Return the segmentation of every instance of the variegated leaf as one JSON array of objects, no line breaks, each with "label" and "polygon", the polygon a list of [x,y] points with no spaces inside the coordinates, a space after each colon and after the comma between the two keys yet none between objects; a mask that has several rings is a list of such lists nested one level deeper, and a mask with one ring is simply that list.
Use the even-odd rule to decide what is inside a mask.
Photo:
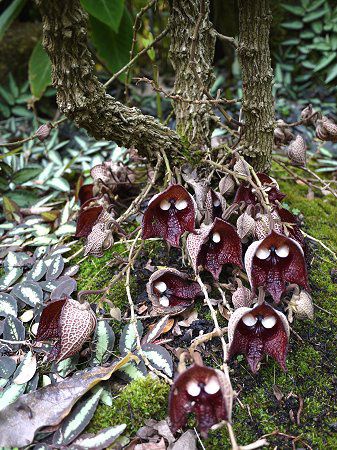
[{"label": "variegated leaf", "polygon": [[65,280],[58,284],[56,288],[52,291],[51,296],[51,300],[58,299],[62,298],[63,296],[70,297],[72,293],[76,290],[77,286],[77,284],[75,280],[71,278]]},{"label": "variegated leaf", "polygon": [[18,310],[17,306],[17,302],[15,298],[11,295],[6,293],[0,293],[0,317],[5,317],[9,314],[15,317],[17,316],[17,310]]},{"label": "variegated leaf", "polygon": [[35,282],[31,282],[27,281],[20,284],[18,284],[12,289],[11,293],[28,305],[33,306],[43,302],[43,292],[40,286]]},{"label": "variegated leaf", "polygon": [[110,384],[105,384],[103,387],[102,385],[103,389],[100,398],[100,402],[105,405],[111,407],[113,403],[113,397],[111,391]]},{"label": "variegated leaf", "polygon": [[39,281],[45,274],[47,270],[47,267],[44,261],[42,260],[37,260],[34,265],[27,275],[27,279],[31,279],[35,281]]},{"label": "variegated leaf", "polygon": [[131,362],[127,364],[120,369],[118,373],[120,374],[122,378],[129,382],[132,381],[140,379],[140,378],[144,378],[147,374],[148,373],[145,365],[143,361],[140,361],[138,364],[134,362]]},{"label": "variegated leaf", "polygon": [[173,373],[173,363],[172,358],[170,354],[166,349],[161,346],[152,344],[146,344],[142,346],[142,350],[145,355],[153,366],[158,370],[163,371],[167,376],[172,377]]},{"label": "variegated leaf", "polygon": [[103,388],[99,388],[87,399],[78,403],[71,412],[62,424],[60,428],[55,432],[53,439],[53,443],[56,445],[67,445],[71,443],[85,428],[88,424],[93,416],[98,404]]},{"label": "variegated leaf", "polygon": [[85,450],[90,449],[99,450],[109,448],[110,445],[114,443],[117,438],[122,434],[126,427],[126,424],[122,424],[117,426],[104,429],[95,435],[91,434],[82,435],[71,445],[70,450],[76,449],[81,450]]},{"label": "variegated leaf", "polygon": [[96,343],[95,348],[95,354],[93,360],[94,364],[102,364],[108,359],[111,354],[114,344],[115,340],[115,336],[113,331],[111,327],[106,321],[102,320],[97,322],[94,339],[95,343]]},{"label": "variegated leaf", "polygon": [[68,267],[64,269],[62,276],[74,277],[72,276],[76,275],[79,270],[79,265],[73,265],[75,266]]},{"label": "variegated leaf", "polygon": [[46,275],[46,280],[48,281],[57,279],[61,274],[64,268],[64,260],[61,254],[57,254],[50,262]]},{"label": "variegated leaf", "polygon": [[0,359],[0,378],[2,378],[8,380],[14,372],[16,368],[16,363],[13,359],[8,356],[2,356]]},{"label": "variegated leaf", "polygon": [[170,315],[166,315],[158,321],[158,322],[143,339],[144,344],[145,343],[150,343],[154,341],[162,332],[165,328],[168,322],[169,316]]},{"label": "variegated leaf", "polygon": [[78,354],[73,356],[65,359],[59,362],[56,366],[56,370],[59,375],[63,378],[64,378],[76,369],[76,365],[78,361]]},{"label": "variegated leaf", "polygon": [[11,384],[5,388],[1,393],[0,391],[0,411],[2,410],[10,404],[14,402],[18,397],[24,393],[26,386],[25,384],[17,385],[19,384]]},{"label": "variegated leaf", "polygon": [[7,274],[0,278],[0,290],[5,289],[6,289],[12,285],[20,278],[23,273],[23,269],[19,268],[12,268]]},{"label": "variegated leaf", "polygon": [[24,384],[31,380],[35,374],[37,366],[36,356],[31,353],[33,352],[29,351],[25,356],[15,373],[13,382],[19,385]]},{"label": "variegated leaf", "polygon": [[134,350],[137,344],[137,336],[136,329],[137,327],[138,334],[140,339],[143,333],[143,327],[142,323],[138,320],[136,327],[134,323],[130,323],[125,326],[120,337],[119,348],[122,355]]},{"label": "variegated leaf", "polygon": [[8,254],[4,261],[4,268],[6,272],[10,272],[13,269],[21,266],[24,262],[26,260],[30,259],[29,255],[23,252],[8,252]]},{"label": "variegated leaf", "polygon": [[35,392],[38,387],[40,375],[38,372],[36,372],[32,379],[27,383],[26,393],[31,392]]},{"label": "variegated leaf", "polygon": [[8,315],[5,320],[4,323],[3,337],[5,340],[14,341],[23,341],[25,338],[25,329],[21,321],[15,317],[10,315]]},{"label": "variegated leaf", "polygon": [[42,289],[48,292],[52,292],[61,282],[58,280],[53,280],[49,281],[43,281],[39,283]]}]

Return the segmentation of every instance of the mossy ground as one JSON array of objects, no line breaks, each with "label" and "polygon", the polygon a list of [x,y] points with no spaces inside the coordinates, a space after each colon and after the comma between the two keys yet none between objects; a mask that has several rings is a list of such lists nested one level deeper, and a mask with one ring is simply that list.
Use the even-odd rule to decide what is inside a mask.
[{"label": "mossy ground", "polygon": [[[336,368],[337,354],[337,285],[333,281],[330,274],[336,263],[331,260],[329,253],[318,244],[310,242],[312,257],[309,276],[315,308],[315,318],[313,322],[296,320],[293,325],[296,335],[292,333],[287,363],[288,372],[284,374],[272,359],[266,360],[257,375],[253,376],[248,370],[245,360],[240,356],[231,364],[231,376],[233,387],[239,394],[240,403],[235,401],[233,416],[233,425],[238,441],[241,445],[250,443],[263,435],[277,431],[289,436],[278,434],[268,437],[270,443],[280,449],[302,448],[325,449],[337,449],[337,372]],[[128,423],[127,434],[131,437],[147,418],[163,419],[167,412],[168,387],[162,382],[147,378],[133,383],[123,389],[112,407],[99,406],[90,427],[91,432],[113,424]],[[337,201],[331,196],[318,196],[311,200],[307,199],[307,187],[290,181],[282,181],[283,173],[274,172],[280,183],[281,190],[287,194],[285,201],[291,209],[298,209],[304,218],[303,230],[337,251]],[[180,254],[173,249],[169,256],[166,246],[158,241],[145,244],[141,260],[135,264],[135,274],[132,283],[136,303],[144,298],[144,287],[149,274],[145,267],[146,261],[151,260],[153,265],[165,265],[174,259],[177,265],[181,263]],[[98,289],[106,285],[115,273],[108,264],[115,252],[124,257],[128,256],[124,247],[115,248],[100,259],[88,259],[80,265],[79,289]],[[211,432],[204,444],[206,449],[230,448],[226,429]],[[127,307],[124,278],[113,287],[109,297],[122,310]],[[199,306],[198,312],[206,327],[210,324],[207,310]],[[215,366],[218,361],[212,354],[207,354],[205,360]],[[274,385],[282,392],[283,396],[279,401],[274,394]],[[297,416],[301,401],[304,407],[298,418]]]}]

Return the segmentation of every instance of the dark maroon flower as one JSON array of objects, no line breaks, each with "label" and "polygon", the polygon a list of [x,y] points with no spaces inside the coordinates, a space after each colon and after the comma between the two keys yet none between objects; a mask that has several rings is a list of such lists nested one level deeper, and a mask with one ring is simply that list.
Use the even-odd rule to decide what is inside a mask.
[{"label": "dark maroon flower", "polygon": [[[268,193],[268,197],[271,203],[275,203],[277,201],[281,201],[285,198],[285,194],[280,191],[277,182],[264,173],[258,173],[257,175],[264,189]],[[238,188],[234,199],[234,203],[238,203],[243,202],[246,204],[255,204],[259,203],[259,199],[253,189],[252,186],[244,182],[243,181]]]},{"label": "dark maroon flower", "polygon": [[93,198],[88,200],[81,206],[76,226],[76,232],[75,237],[87,237],[90,233],[94,225],[97,221],[99,217],[103,210],[103,206],[99,202],[99,198]]},{"label": "dark maroon flower", "polygon": [[282,295],[286,289],[286,283],[295,283],[308,290],[307,270],[303,251],[301,245],[293,239],[272,231],[266,238],[254,242],[249,246],[245,255],[245,267],[253,292],[259,287],[265,288],[271,295],[276,303],[279,303]]},{"label": "dark maroon flower", "polygon": [[169,412],[171,423],[171,428],[173,433],[186,425],[188,414],[195,413],[198,424],[202,437],[206,437],[210,428],[223,420],[230,421],[231,419],[232,402],[233,396],[232,388],[229,380],[223,372],[207,367],[194,364],[179,375],[176,379],[171,389],[169,400]]},{"label": "dark maroon flower", "polygon": [[186,190],[183,186],[176,184],[170,186],[164,191],[154,196],[150,201],[144,214],[142,226],[143,232],[142,239],[147,239],[153,237],[160,237],[164,239],[174,247],[179,247],[179,240],[182,234],[186,231],[193,232],[195,228],[195,210],[193,198]]},{"label": "dark maroon flower", "polygon": [[243,307],[236,310],[230,318],[228,325],[229,348],[228,357],[229,359],[237,354],[242,354],[246,355],[247,361],[253,373],[255,373],[259,370],[259,366],[264,354],[271,356],[278,362],[284,371],[286,371],[286,358],[289,336],[289,327],[288,322],[284,314],[276,310],[269,305],[265,303],[261,305],[251,308]]},{"label": "dark maroon flower", "polygon": [[189,234],[187,241],[187,249],[190,256],[193,268],[197,272],[200,266],[211,273],[215,279],[218,279],[224,264],[232,264],[242,268],[242,247],[240,238],[232,225],[222,219],[216,218],[213,224],[204,227],[198,230],[196,234]]},{"label": "dark maroon flower", "polygon": [[160,269],[152,274],[147,285],[147,290],[148,296],[157,311],[178,312],[192,305],[197,295],[201,293],[201,289],[198,283],[188,279],[188,275],[172,268],[168,268],[164,269]]},{"label": "dark maroon flower", "polygon": [[88,302],[80,303],[70,298],[65,298],[50,302],[44,309],[41,316],[36,337],[37,341],[41,341],[53,339],[57,339],[56,345],[53,346],[48,358],[50,360],[55,360],[58,362],[71,356],[78,352],[82,347],[84,343],[90,336],[95,328],[96,322],[96,317]]},{"label": "dark maroon flower", "polygon": [[93,184],[85,184],[87,185],[82,185],[79,191],[78,196],[79,201],[81,206],[86,202],[94,197],[93,190]]},{"label": "dark maroon flower", "polygon": [[285,232],[285,234],[294,239],[301,244],[302,248],[304,245],[304,238],[299,226],[297,217],[285,208],[277,208],[277,212],[282,222],[283,227]]}]

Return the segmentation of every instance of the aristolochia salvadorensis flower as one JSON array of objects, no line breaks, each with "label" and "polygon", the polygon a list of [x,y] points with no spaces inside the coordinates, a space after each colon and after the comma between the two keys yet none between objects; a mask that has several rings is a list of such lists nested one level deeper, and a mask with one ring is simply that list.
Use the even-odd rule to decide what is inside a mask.
[{"label": "aristolochia salvadorensis flower", "polygon": [[187,274],[181,272],[173,268],[166,268],[158,270],[152,274],[147,285],[147,290],[148,296],[152,303],[155,310],[159,312],[175,313],[183,310],[192,305],[197,295],[201,293],[201,289],[199,284],[189,279]]},{"label": "aristolochia salvadorensis flower", "polygon": [[184,187],[178,184],[175,184],[170,186],[164,191],[152,197],[144,214],[142,225],[143,239],[147,239],[153,237],[160,237],[164,239],[170,244],[175,247],[179,247],[179,242],[181,235],[185,232],[193,232],[195,228],[195,208],[193,198]]},{"label": "aristolochia salvadorensis flower", "polygon": [[56,340],[56,342],[48,356],[48,360],[54,360],[58,362],[67,358],[77,353],[88,339],[94,330],[96,325],[96,317],[88,302],[81,303],[70,298],[64,298],[59,300],[55,300],[49,303],[44,309],[41,316],[36,337],[37,341]]},{"label": "aristolochia salvadorensis flower", "polygon": [[295,283],[307,290],[309,290],[306,264],[302,247],[297,241],[284,235],[272,231],[266,238],[254,242],[249,246],[245,255],[245,267],[253,292],[255,292],[257,288],[262,287],[270,294],[276,303],[279,303],[282,295],[285,291],[288,283],[292,284]]},{"label": "aristolochia salvadorensis flower", "polygon": [[256,373],[259,369],[261,360],[265,354],[270,356],[276,360],[285,371],[286,369],[286,358],[288,346],[289,334],[289,324],[284,314],[278,311],[266,303],[252,308],[243,307],[236,310],[230,318],[228,325],[229,348],[228,355],[229,359],[237,354],[244,354],[253,373]]},{"label": "aristolochia salvadorensis flower", "polygon": [[192,366],[178,375],[171,389],[169,400],[169,414],[173,433],[186,425],[188,414],[194,413],[198,423],[198,428],[202,436],[206,437],[209,430],[212,426],[224,420],[230,421],[231,417],[233,394],[232,388],[229,379],[222,371],[213,369],[202,365],[193,364]]},{"label": "aristolochia salvadorensis flower", "polygon": [[[263,189],[267,194],[270,202],[273,203],[279,202],[283,200],[285,196],[279,189],[278,183],[275,180],[264,173],[258,173],[257,176],[259,179]],[[247,205],[252,204],[256,204],[260,202],[259,195],[258,197],[256,190],[248,183],[244,182],[240,184],[240,185],[235,194],[234,203],[239,203],[243,202]]]},{"label": "aristolochia salvadorensis flower", "polygon": [[200,267],[212,273],[214,278],[218,279],[224,264],[232,264],[242,268],[242,247],[240,238],[232,225],[222,219],[216,218],[213,224],[203,227],[194,234],[189,234],[187,241],[187,248],[193,268],[197,272]]}]

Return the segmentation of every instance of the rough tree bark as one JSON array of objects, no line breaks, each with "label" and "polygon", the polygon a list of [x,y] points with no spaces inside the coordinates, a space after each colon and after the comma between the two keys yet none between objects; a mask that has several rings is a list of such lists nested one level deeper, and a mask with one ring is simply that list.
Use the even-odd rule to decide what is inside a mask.
[{"label": "rough tree bark", "polygon": [[269,45],[269,34],[272,17],[269,6],[269,0],[239,0],[239,37],[238,54],[242,72],[243,96],[243,103],[244,135],[242,144],[243,148],[242,152],[257,171],[264,171],[270,168],[273,143],[274,115],[274,101],[272,93],[273,75],[271,64]]},{"label": "rough tree bark", "polygon": [[[173,0],[170,13],[170,25],[171,35],[170,58],[175,71],[174,93],[192,100],[207,100],[202,88],[209,90],[214,79],[213,70],[213,62],[215,47],[215,36],[212,32],[212,25],[209,19],[209,0]],[[211,129],[210,124],[210,117],[211,109],[210,105],[183,102],[178,100],[175,104],[176,126],[177,131],[183,141],[194,147],[210,146]],[[195,34],[197,21],[200,20],[199,28]],[[200,11],[202,6],[205,11]]]},{"label": "rough tree bark", "polygon": [[43,21],[43,44],[50,57],[52,64],[53,84],[57,90],[57,99],[60,110],[79,126],[84,128],[97,139],[113,140],[119,144],[128,147],[135,146],[142,155],[153,158],[156,152],[165,149],[169,155],[182,147],[181,141],[176,132],[162,125],[151,116],[143,115],[137,108],[128,108],[106,93],[104,88],[95,75],[93,62],[87,44],[87,15],[81,7],[79,0],[35,0],[39,7]]}]

